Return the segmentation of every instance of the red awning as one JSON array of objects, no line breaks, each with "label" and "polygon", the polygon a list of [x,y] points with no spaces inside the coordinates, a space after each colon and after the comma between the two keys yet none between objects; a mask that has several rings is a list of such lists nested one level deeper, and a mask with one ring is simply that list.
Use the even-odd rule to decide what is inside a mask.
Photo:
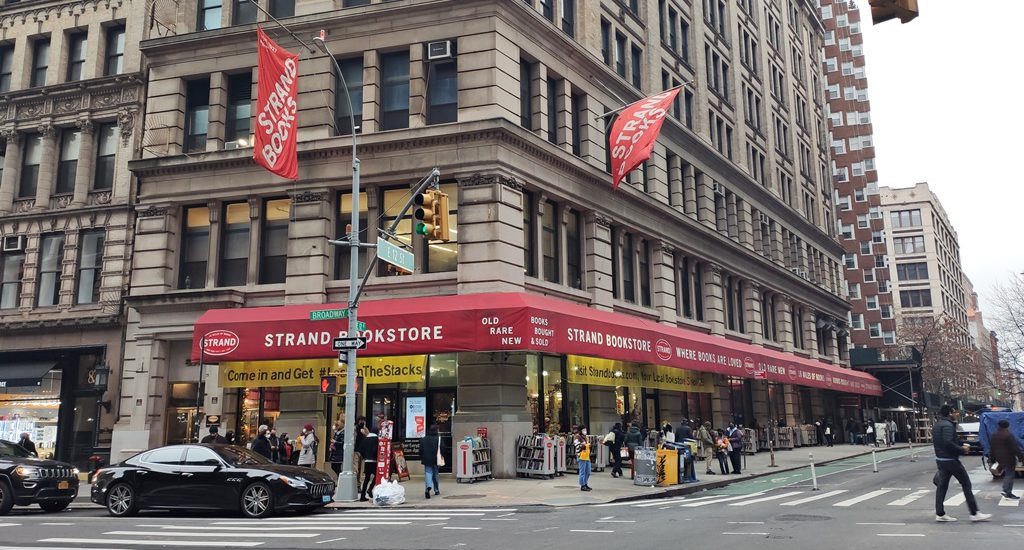
[{"label": "red awning", "polygon": [[[524,293],[487,293],[476,294],[364,301],[359,308],[359,319],[367,324],[368,347],[359,354],[379,356],[471,351],[524,350],[549,353],[582,355],[642,363],[658,364],[699,371],[751,378],[763,371],[769,380],[868,395],[882,395],[880,382],[869,374],[691,330],[664,325],[633,316],[598,310],[559,299]],[[336,357],[331,341],[346,331],[348,319],[312,320],[333,315],[314,312],[344,309],[344,305],[312,304],[302,305],[211,310],[204,314],[195,325],[192,360],[200,360],[200,337],[206,334],[207,344],[203,359],[207,362],[308,359]]]}]

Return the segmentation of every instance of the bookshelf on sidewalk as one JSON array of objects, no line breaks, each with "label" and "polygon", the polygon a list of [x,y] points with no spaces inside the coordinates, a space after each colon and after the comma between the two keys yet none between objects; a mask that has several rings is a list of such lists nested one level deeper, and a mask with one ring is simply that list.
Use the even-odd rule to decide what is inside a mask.
[{"label": "bookshelf on sidewalk", "polygon": [[457,482],[468,482],[472,483],[481,480],[493,479],[491,447],[487,437],[468,437],[457,443],[455,455],[455,473]]},{"label": "bookshelf on sidewalk", "polygon": [[517,438],[516,447],[516,470],[517,476],[526,477],[538,477],[553,478],[556,474],[556,443],[553,438],[545,434],[521,435]]}]

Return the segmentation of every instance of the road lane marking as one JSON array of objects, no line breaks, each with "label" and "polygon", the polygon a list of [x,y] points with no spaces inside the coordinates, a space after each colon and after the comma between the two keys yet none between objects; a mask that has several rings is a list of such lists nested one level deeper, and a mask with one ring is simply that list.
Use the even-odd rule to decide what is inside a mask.
[{"label": "road lane marking", "polygon": [[894,534],[880,533],[876,536],[885,537],[925,537],[925,534]]},{"label": "road lane marking", "polygon": [[918,490],[892,502],[888,503],[888,506],[904,506],[913,502],[923,497],[931,492],[931,490],[926,489],[922,490]]},{"label": "road lane marking", "polygon": [[536,533],[538,532],[541,532],[558,529],[560,527],[554,526],[552,527],[544,528],[532,531]]},{"label": "road lane marking", "polygon": [[6,527],[19,526],[22,524],[14,523],[0,523],[0,527]]},{"label": "road lane marking", "polygon": [[[959,493],[948,499],[944,502],[944,506],[958,506],[966,502],[966,496],[961,489]],[[972,493],[976,495],[981,491],[979,490],[973,490]]]},{"label": "road lane marking", "polygon": [[723,532],[722,535],[749,535],[762,536],[766,536],[769,534],[766,532]]},{"label": "road lane marking", "polygon": [[[998,506],[1016,507],[1020,505],[1020,500],[1013,499],[1009,499],[1002,495]],[[1024,496],[1024,490],[1016,490],[1012,492],[1014,495],[1019,497]]]},{"label": "road lane marking", "polygon": [[863,523],[857,523],[857,525],[863,525],[884,526],[905,526],[907,523],[897,523],[875,522],[865,522]]},{"label": "road lane marking", "polygon": [[357,526],[391,526],[408,525],[414,522],[423,521],[434,521],[448,518],[432,518],[421,520],[387,521],[361,521],[351,520],[332,522],[278,521],[263,522],[259,524],[240,522],[224,521],[212,522],[213,525],[239,526],[239,524],[246,525],[245,529],[257,529],[266,526],[304,526],[307,528],[320,528],[328,526],[344,526],[348,525]]},{"label": "road lane marking", "polygon": [[764,495],[763,491],[746,495],[742,495],[712,500],[706,500],[701,502],[685,503],[679,506],[682,507],[697,507],[725,502],[729,502]]},{"label": "road lane marking", "polygon": [[739,502],[731,503],[730,506],[745,506],[758,503],[782,499],[804,493],[801,491],[794,491],[792,492],[784,493],[776,495],[750,500]]},{"label": "road lane marking", "polygon": [[321,541],[316,541],[317,544],[321,544],[325,543],[341,541],[346,539],[345,537],[342,537],[338,538]]},{"label": "road lane marking", "polygon": [[481,518],[481,521],[518,521],[518,518]]},{"label": "road lane marking", "polygon": [[441,523],[427,524],[424,526],[441,526],[446,525],[446,522],[439,522]]},{"label": "road lane marking", "polygon": [[[217,525],[215,526],[195,526],[173,525],[137,525],[136,527],[144,528],[142,527],[157,528],[166,530],[173,529],[195,530],[210,531],[244,531],[251,532],[255,531],[250,527],[232,526]],[[292,531],[306,531],[310,530],[310,526],[289,526],[285,527],[262,527],[257,532]],[[365,530],[365,527],[359,526],[344,526],[322,525],[315,528],[319,530],[334,531],[359,530]],[[159,534],[163,534],[162,530]],[[410,523],[403,523],[407,525]]]},{"label": "road lane marking", "polygon": [[478,527],[472,527],[450,526],[446,526],[442,528],[448,530],[479,530],[482,528]]},{"label": "road lane marking", "polygon": [[608,520],[596,520],[595,523],[634,523],[637,521],[635,520],[614,520],[610,519]]},{"label": "road lane marking", "polygon": [[41,540],[38,542],[47,543],[76,544],[132,545],[143,546],[200,547],[255,547],[265,544],[262,542],[238,541],[191,541],[169,540],[147,540],[125,539],[99,539],[77,538],[50,538]]},{"label": "road lane marking", "polygon": [[766,522],[760,521],[730,521],[729,524],[739,524],[743,525],[747,524],[754,525],[762,525]]},{"label": "road lane marking", "polygon": [[43,522],[45,523],[40,523],[41,526],[45,525],[46,526],[71,526],[75,525],[75,523],[69,522]]},{"label": "road lane marking", "polygon": [[500,518],[510,516],[516,514],[513,512],[511,513],[509,513],[496,516],[496,517]]},{"label": "road lane marking", "polygon": [[682,502],[687,499],[683,496],[682,498],[662,499],[657,500],[648,503],[636,504],[635,507],[643,508],[646,507],[658,506],[669,505],[678,503]]},{"label": "road lane marking", "polygon": [[873,491],[838,503],[832,505],[836,507],[849,507],[861,502],[865,501],[890,492],[889,490],[883,490],[885,489]]},{"label": "road lane marking", "polygon": [[[153,532],[143,531],[110,531],[102,534],[107,535],[129,536],[194,537],[237,537],[241,534],[237,532],[200,532],[166,531]],[[319,535],[316,533],[268,533],[258,532],[258,536],[262,538],[313,538]],[[353,527],[346,530],[361,530],[366,529],[359,527]]]},{"label": "road lane marking", "polygon": [[614,531],[612,530],[591,530],[580,529],[576,530],[570,530],[570,532],[581,533],[600,533],[598,534],[604,533],[602,534],[614,533]]},{"label": "road lane marking", "polygon": [[780,504],[782,506],[796,506],[815,501],[827,498],[848,492],[848,490],[835,490],[813,496],[808,497],[801,499]]},{"label": "road lane marking", "polygon": [[506,508],[490,509],[451,508],[447,509],[436,509],[428,508],[426,509],[411,509],[387,511],[375,510],[351,510],[341,513],[331,513],[331,515],[367,515],[385,513],[477,513],[482,515],[484,513],[495,513],[500,512],[504,513],[517,511],[517,509]]}]

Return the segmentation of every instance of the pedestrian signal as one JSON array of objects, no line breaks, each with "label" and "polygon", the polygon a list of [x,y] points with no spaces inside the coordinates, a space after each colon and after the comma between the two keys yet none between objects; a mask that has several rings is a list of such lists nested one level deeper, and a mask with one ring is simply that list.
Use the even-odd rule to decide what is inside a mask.
[{"label": "pedestrian signal", "polygon": [[321,376],[320,389],[322,394],[336,394],[338,386],[338,381],[336,376]]}]

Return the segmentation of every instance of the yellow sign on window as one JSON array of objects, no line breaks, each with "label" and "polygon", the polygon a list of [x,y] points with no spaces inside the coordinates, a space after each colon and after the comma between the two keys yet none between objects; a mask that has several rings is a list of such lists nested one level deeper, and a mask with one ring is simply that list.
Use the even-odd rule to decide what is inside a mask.
[{"label": "yellow sign on window", "polygon": [[643,364],[583,356],[569,355],[567,363],[567,380],[571,383],[575,383],[605,386],[632,386],[673,391],[704,393],[713,393],[713,374],[659,365]]},{"label": "yellow sign on window", "polygon": [[[237,387],[245,388],[276,387],[318,386],[321,376],[339,372],[342,377],[339,381],[344,384],[345,368],[340,368],[336,359],[313,359],[309,360],[231,362],[223,362],[219,368],[219,385],[224,388]],[[425,380],[427,355],[412,355],[407,356],[372,357],[358,358],[358,373],[363,379],[365,384],[413,383]]]}]

